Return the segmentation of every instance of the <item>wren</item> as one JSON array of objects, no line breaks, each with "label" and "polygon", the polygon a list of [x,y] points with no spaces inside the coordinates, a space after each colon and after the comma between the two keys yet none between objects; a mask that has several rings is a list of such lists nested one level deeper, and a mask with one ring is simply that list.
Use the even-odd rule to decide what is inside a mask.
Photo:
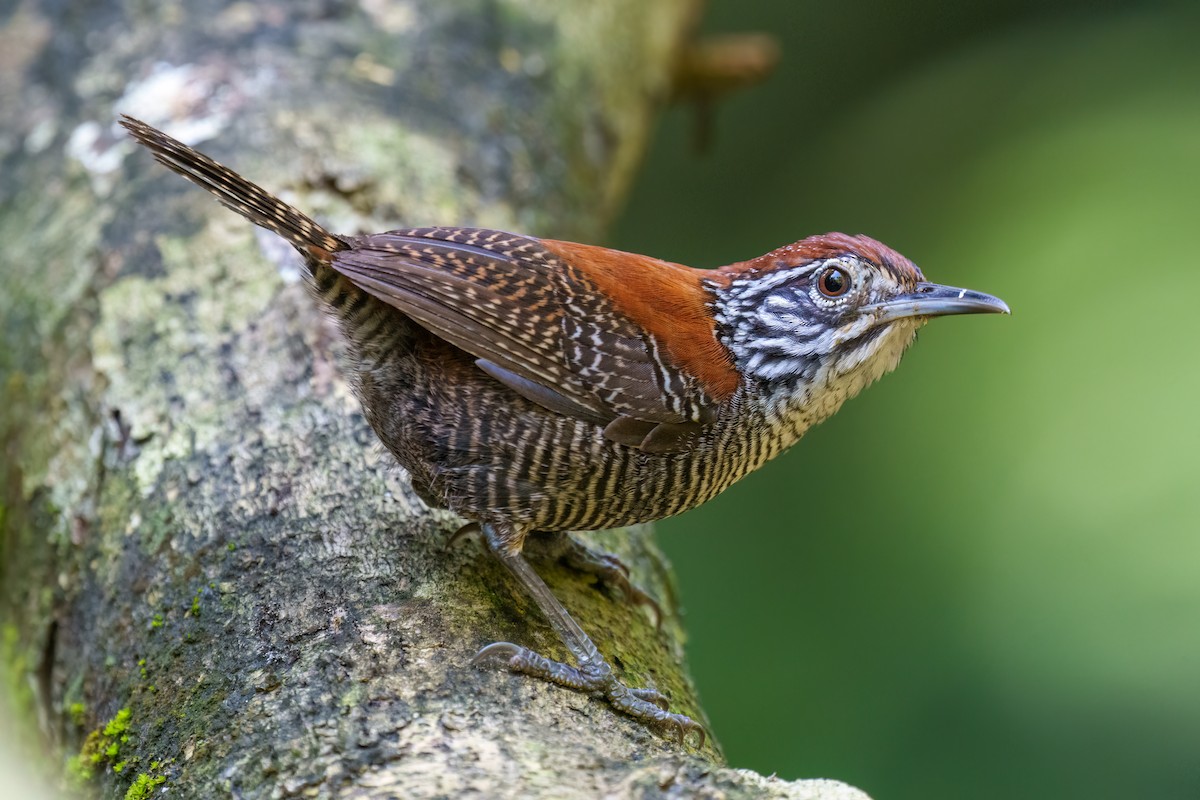
[{"label": "wren", "polygon": [[[744,262],[707,271],[600,247],[468,227],[411,228],[358,236],[337,235],[231,170],[143,122],[125,116],[120,122],[159,162],[214,194],[225,206],[291,243],[303,255],[310,287],[339,323],[352,354],[350,378],[370,426],[402,466],[425,503],[455,512],[481,531],[489,549],[529,593],[577,663],[569,666],[507,641],[486,645],[474,659],[604,697],[615,708],[649,725],[704,740],[704,729],[688,717],[670,712],[666,698],[654,690],[627,687],[522,554],[531,532],[566,537],[566,532],[614,528],[676,515],[706,502],[798,441],[808,428],[835,413],[843,402],[895,367],[919,328],[936,315],[1009,312],[1002,300],[977,292],[930,283],[910,260],[872,238],[835,233],[813,236]],[[610,556],[575,550],[576,560],[620,582],[622,566]]]}]

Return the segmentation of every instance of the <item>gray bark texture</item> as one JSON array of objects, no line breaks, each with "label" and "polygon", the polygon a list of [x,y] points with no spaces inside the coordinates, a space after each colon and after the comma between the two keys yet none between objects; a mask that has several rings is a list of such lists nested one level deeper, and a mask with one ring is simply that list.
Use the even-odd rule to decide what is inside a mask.
[{"label": "gray bark texture", "polygon": [[[262,3],[27,0],[0,12],[0,239],[3,243],[0,372],[0,557],[4,696],[26,752],[47,750],[84,795],[109,797],[730,797],[863,798],[832,781],[786,782],[724,767],[714,739],[700,749],[655,734],[592,698],[468,662],[480,646],[501,638],[565,656],[541,617],[476,539],[447,544],[460,520],[422,505],[368,428],[339,370],[340,337],[302,287],[293,253],[159,166],[114,126],[117,111],[167,127],[344,234],[421,224],[473,224],[596,242],[627,186],[696,14],[693,0],[381,0]],[[667,612],[660,632],[647,613],[607,596],[584,578],[548,562],[538,568],[630,684],[653,686],[672,697],[674,710],[705,719],[683,664],[683,636],[668,568],[646,533],[593,538],[623,557]]]}]

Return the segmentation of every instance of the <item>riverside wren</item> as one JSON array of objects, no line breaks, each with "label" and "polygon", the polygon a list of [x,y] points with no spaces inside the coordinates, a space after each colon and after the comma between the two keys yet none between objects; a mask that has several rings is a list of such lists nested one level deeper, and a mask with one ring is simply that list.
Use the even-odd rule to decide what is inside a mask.
[{"label": "riverside wren", "polygon": [[[694,730],[702,744],[705,731],[690,718],[669,712],[666,698],[653,690],[627,687],[521,553],[527,535],[620,527],[682,513],[709,500],[786,449],[870,383],[895,367],[919,328],[932,316],[1009,311],[1002,301],[986,294],[926,282],[913,262],[872,238],[834,233],[812,236],[745,262],[705,271],[610,249],[478,228],[428,226],[360,236],[335,235],[245,178],[143,122],[125,116],[120,122],[159,162],[214,194],[225,206],[291,243],[304,257],[310,286],[342,328],[353,357],[350,377],[369,423],[428,504],[452,510],[480,529],[491,552],[508,568],[543,612],[577,664],[572,667],[506,641],[484,646],[475,662],[501,661],[508,669],[602,696],[617,709],[650,725],[675,732],[680,742]],[[621,571],[611,557],[597,556],[592,563],[619,580]]]}]

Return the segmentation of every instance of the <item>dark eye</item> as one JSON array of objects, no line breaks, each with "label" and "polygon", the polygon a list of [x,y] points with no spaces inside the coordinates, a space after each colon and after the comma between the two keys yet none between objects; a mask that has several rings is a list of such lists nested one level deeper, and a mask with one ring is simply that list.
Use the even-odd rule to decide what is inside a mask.
[{"label": "dark eye", "polygon": [[851,286],[851,278],[847,271],[839,267],[828,267],[819,274],[817,280],[817,286],[822,295],[831,298],[841,297],[847,293]]}]

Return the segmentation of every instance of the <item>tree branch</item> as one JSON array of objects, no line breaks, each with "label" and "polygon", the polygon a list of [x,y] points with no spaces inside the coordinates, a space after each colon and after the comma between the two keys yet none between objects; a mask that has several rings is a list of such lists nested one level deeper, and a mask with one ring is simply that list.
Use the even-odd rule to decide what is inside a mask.
[{"label": "tree branch", "polygon": [[[477,541],[446,545],[459,520],[423,506],[364,422],[339,370],[340,338],[299,284],[293,255],[138,153],[112,123],[120,110],[172,128],[341,232],[380,230],[403,224],[467,223],[595,241],[627,186],[695,11],[691,0],[416,2],[209,3],[84,7],[52,20],[49,3],[25,2],[0,31],[0,99],[25,113],[0,121],[0,226],[11,290],[0,301],[7,347],[1,356],[4,657],[17,710],[38,716],[86,784],[106,797],[167,787],[179,796],[272,795],[596,797],[723,791],[726,796],[862,798],[842,784],[816,781],[792,784],[722,767],[718,748],[681,748],[589,698],[530,679],[468,667],[472,653],[492,639],[509,639],[555,654],[559,647],[542,620]],[[673,697],[675,710],[704,719],[683,665],[682,634],[667,567],[647,535],[599,534],[666,608],[661,632],[646,614],[605,596],[575,574],[547,563],[539,569],[632,684],[654,686]]]}]

